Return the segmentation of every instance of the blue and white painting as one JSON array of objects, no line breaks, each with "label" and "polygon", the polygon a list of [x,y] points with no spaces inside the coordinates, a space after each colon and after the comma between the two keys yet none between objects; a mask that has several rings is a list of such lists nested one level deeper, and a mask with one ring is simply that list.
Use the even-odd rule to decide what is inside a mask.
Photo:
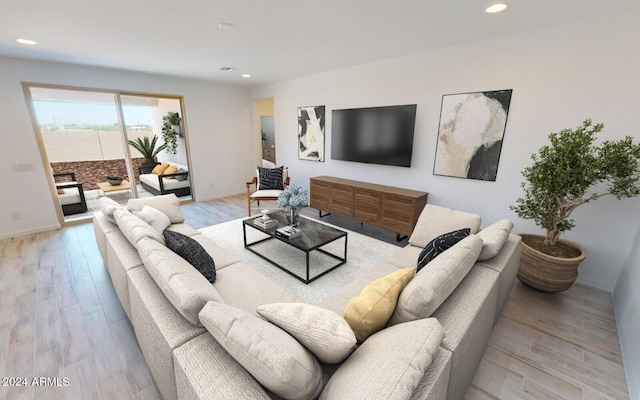
[{"label": "blue and white painting", "polygon": [[492,91],[443,95],[438,137],[433,174],[489,181],[495,181],[512,93],[512,89]]}]

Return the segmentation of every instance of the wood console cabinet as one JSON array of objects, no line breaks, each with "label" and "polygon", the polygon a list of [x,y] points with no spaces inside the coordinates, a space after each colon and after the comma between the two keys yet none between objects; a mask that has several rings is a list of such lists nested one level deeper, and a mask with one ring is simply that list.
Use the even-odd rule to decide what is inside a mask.
[{"label": "wood console cabinet", "polygon": [[319,210],[327,212],[392,231],[407,236],[411,235],[420,214],[427,202],[428,193],[417,191],[350,180],[327,176],[310,177],[310,206]]}]

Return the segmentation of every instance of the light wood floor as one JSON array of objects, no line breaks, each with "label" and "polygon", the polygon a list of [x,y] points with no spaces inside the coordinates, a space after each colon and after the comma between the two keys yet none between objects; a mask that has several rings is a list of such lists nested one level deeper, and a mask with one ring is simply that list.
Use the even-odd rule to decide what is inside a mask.
[{"label": "light wood floor", "polygon": [[[160,398],[135,338],[132,327],[119,303],[95,243],[92,224],[85,224],[58,230],[0,241],[0,377],[28,377],[28,387],[0,387],[0,399],[80,399],[139,400]],[[553,295],[537,292],[516,282],[509,301],[495,328],[485,355],[466,398],[475,399],[623,399],[628,397],[610,294],[576,285],[567,292]],[[182,206],[188,224],[198,228],[246,216],[245,196],[234,197]],[[395,242],[395,235],[327,216],[329,222],[347,224],[346,228],[360,231],[390,242]],[[31,386],[32,377],[60,378],[69,378],[69,386]],[[317,217],[317,213],[309,209],[305,214]]]}]

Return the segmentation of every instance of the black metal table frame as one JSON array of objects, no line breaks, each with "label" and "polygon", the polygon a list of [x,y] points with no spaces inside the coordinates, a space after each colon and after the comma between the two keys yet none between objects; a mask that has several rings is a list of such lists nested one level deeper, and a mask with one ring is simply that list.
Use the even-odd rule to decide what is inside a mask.
[{"label": "black metal table frame", "polygon": [[[346,263],[347,253],[347,232],[341,231],[342,234],[322,244],[305,250],[298,247],[292,244],[289,239],[280,237],[275,234],[276,227],[268,230],[264,230],[254,225],[243,223],[243,233],[244,247],[258,256],[285,272],[306,284],[308,284],[336,269]],[[290,270],[279,264],[250,247],[272,239],[276,239],[290,246],[306,253],[306,279],[299,276]],[[310,253],[315,250],[340,261],[339,263],[326,270],[312,278],[309,277],[310,257]],[[344,237],[344,257],[340,257],[320,248],[341,238]],[[247,225],[269,236],[251,243],[247,243],[246,229]]]}]

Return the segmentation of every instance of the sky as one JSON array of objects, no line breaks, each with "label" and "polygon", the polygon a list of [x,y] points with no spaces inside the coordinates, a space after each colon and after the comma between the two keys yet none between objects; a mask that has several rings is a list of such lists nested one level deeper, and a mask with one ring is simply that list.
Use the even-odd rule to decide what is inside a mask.
[{"label": "sky", "polygon": [[[57,124],[62,125],[74,124],[105,125],[117,124],[118,120],[115,104],[102,104],[50,101],[39,101],[37,100],[33,102],[39,125]],[[145,106],[125,106],[123,108],[124,116],[126,125],[151,125],[149,108]]]}]

